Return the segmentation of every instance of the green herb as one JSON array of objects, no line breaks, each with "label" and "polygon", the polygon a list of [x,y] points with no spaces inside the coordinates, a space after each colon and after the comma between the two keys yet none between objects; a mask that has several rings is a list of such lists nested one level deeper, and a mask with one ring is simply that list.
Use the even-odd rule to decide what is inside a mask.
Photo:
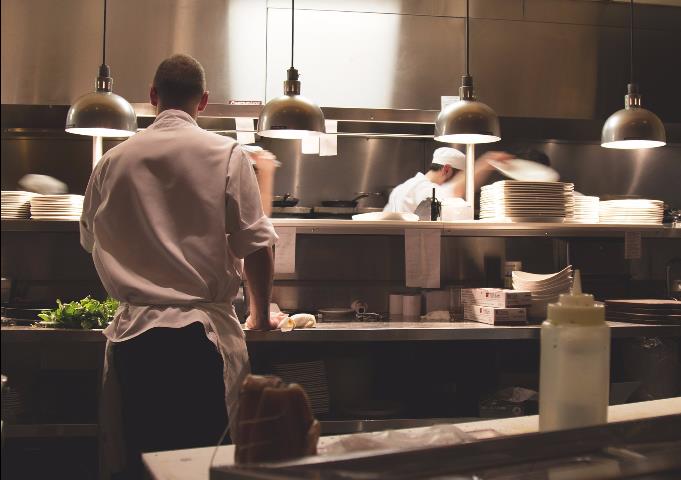
[{"label": "green herb", "polygon": [[67,303],[62,303],[61,300],[57,300],[57,308],[53,310],[43,310],[38,316],[46,323],[54,324],[54,326],[69,328],[80,328],[84,329],[105,328],[112,319],[120,302],[111,298],[101,301],[87,297],[79,301],[74,301]]}]

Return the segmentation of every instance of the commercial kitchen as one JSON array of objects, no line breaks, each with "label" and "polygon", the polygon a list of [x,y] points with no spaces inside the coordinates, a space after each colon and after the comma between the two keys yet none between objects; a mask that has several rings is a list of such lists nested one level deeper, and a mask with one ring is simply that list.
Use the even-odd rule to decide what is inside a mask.
[{"label": "commercial kitchen", "polygon": [[[117,434],[123,422],[107,400],[104,328],[130,306],[106,289],[91,254],[81,244],[88,219],[82,203],[92,173],[110,150],[152,132],[164,112],[154,100],[158,64],[175,54],[188,54],[203,65],[208,102],[195,120],[200,128],[238,142],[246,160],[270,151],[276,158],[271,192],[257,175],[264,210],[278,238],[274,251],[270,313],[277,329],[248,328],[251,284],[242,282],[232,303],[244,337],[252,376],[226,385],[239,407],[228,415],[232,426],[207,444],[142,453],[142,479],[312,478],[660,478],[681,478],[681,8],[679,0],[116,0],[2,0],[2,47],[2,478],[124,478]],[[412,181],[429,187],[408,207],[390,207]],[[174,388],[191,396],[191,374],[178,376]],[[136,248],[135,233],[121,229],[117,243]],[[450,171],[449,183],[433,179]]]}]

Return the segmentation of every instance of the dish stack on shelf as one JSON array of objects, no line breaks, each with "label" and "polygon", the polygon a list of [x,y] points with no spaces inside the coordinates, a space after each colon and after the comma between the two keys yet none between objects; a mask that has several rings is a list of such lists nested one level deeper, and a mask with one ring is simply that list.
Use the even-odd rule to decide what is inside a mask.
[{"label": "dish stack on shelf", "polygon": [[671,324],[681,325],[681,302],[675,300],[653,299],[633,299],[631,300],[606,300],[605,305],[606,319],[611,321],[635,323]]},{"label": "dish stack on shelf", "polygon": [[531,291],[532,304],[528,311],[528,318],[545,320],[548,304],[558,302],[560,294],[569,292],[572,286],[573,272],[572,266],[570,265],[559,272],[550,274],[536,274],[519,271],[512,271],[512,281],[514,290]]},{"label": "dish stack on shelf", "polygon": [[31,212],[31,219],[36,220],[79,220],[82,212],[84,196],[78,195],[37,195],[32,197],[30,202]]},{"label": "dish stack on shelf", "polygon": [[576,223],[583,223],[594,224],[599,223],[599,205],[600,201],[599,197],[575,194],[573,197],[574,199],[574,215],[571,220]]},{"label": "dish stack on shelf", "polygon": [[563,222],[574,214],[574,183],[554,182],[498,181],[491,185],[482,187],[480,205],[480,220],[504,222]]},{"label": "dish stack on shelf", "polygon": [[630,224],[662,224],[664,212],[664,206],[663,202],[659,200],[639,199],[623,199],[617,200],[601,201],[599,205],[599,215],[601,223]]},{"label": "dish stack on shelf", "polygon": [[22,191],[1,191],[1,215],[2,219],[26,219],[30,218],[30,202],[31,198],[34,194],[30,192]]}]

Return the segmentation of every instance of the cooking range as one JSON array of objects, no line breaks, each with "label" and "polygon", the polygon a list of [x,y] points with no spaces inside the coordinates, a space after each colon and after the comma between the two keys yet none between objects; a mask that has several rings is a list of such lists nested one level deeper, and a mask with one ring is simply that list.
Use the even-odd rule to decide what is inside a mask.
[{"label": "cooking range", "polygon": [[351,219],[352,215],[363,213],[376,212],[382,211],[382,208],[362,207],[333,207],[317,206],[313,207],[295,206],[290,207],[272,207],[272,218],[318,218]]},{"label": "cooking range", "polygon": [[356,196],[352,199],[336,200],[323,200],[320,205],[311,207],[298,206],[299,199],[294,197],[290,193],[273,197],[272,217],[277,218],[324,218],[349,219],[354,215],[362,213],[378,212],[382,211],[382,208],[370,207],[358,207],[359,200],[371,196],[380,196],[383,194],[376,192],[356,192]]}]

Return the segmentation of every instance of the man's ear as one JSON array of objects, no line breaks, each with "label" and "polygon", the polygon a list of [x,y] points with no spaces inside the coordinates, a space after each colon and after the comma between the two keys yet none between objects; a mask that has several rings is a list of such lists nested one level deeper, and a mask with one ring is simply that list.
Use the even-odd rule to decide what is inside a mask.
[{"label": "man's ear", "polygon": [[209,92],[207,91],[202,94],[202,96],[200,102],[198,106],[198,110],[199,112],[203,111],[206,107],[208,102]]},{"label": "man's ear", "polygon": [[158,107],[158,93],[156,87],[152,85],[150,88],[149,96],[151,104],[156,107],[157,105]]}]

